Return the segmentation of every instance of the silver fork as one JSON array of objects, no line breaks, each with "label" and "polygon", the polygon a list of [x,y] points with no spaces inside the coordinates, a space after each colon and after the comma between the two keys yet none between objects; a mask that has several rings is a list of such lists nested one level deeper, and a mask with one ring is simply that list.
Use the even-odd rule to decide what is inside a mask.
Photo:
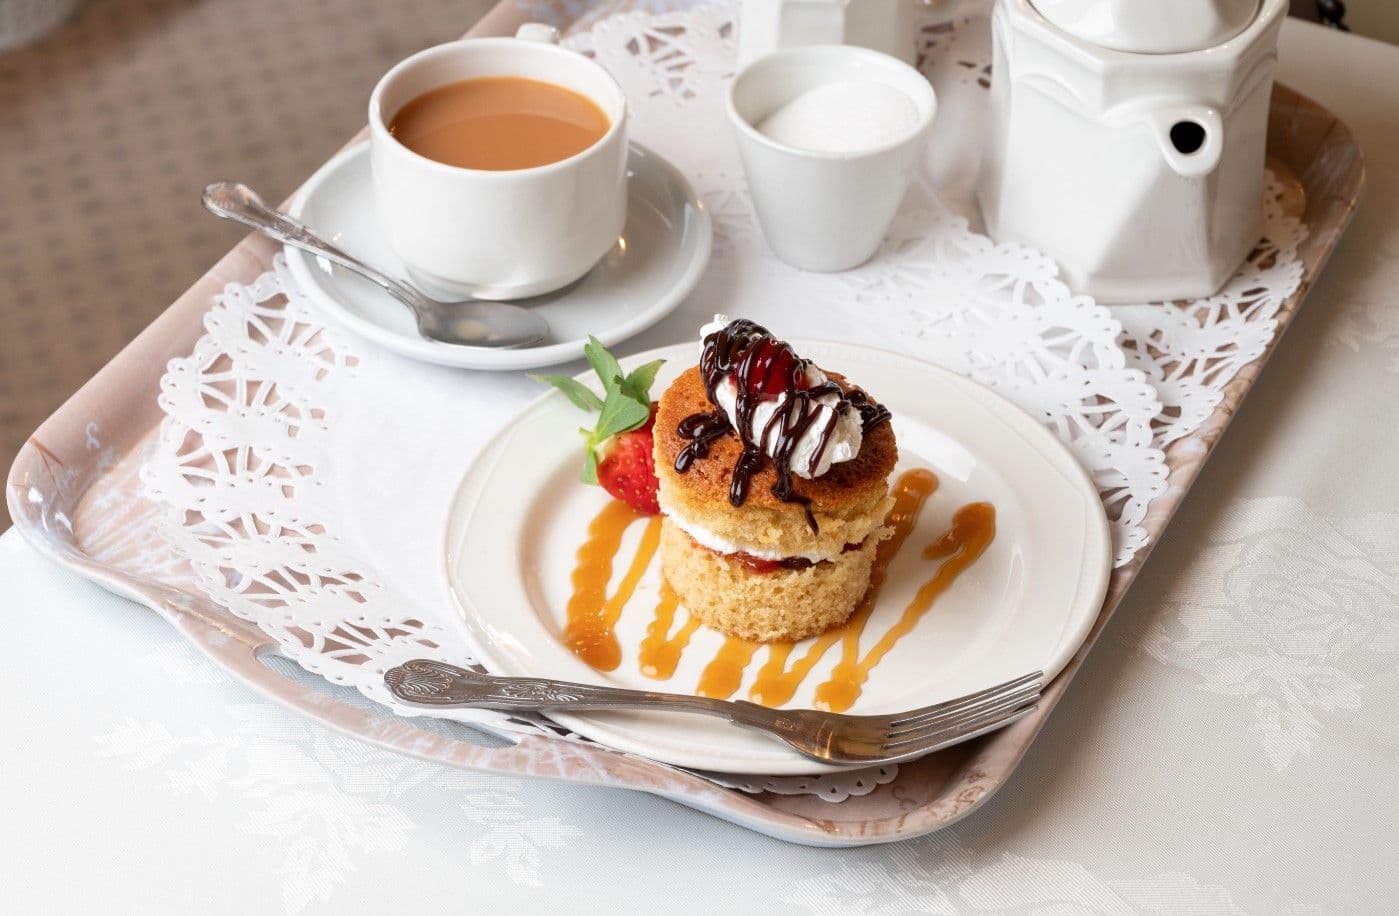
[{"label": "silver fork", "polygon": [[549,710],[573,711],[636,708],[699,713],[723,718],[732,723],[772,735],[806,756],[833,765],[866,766],[912,759],[1003,727],[1035,710],[1042,686],[1042,672],[1035,672],[953,700],[890,715],[849,715],[806,709],[773,709],[745,701],[727,701],[695,696],[615,688],[541,678],[491,676],[435,660],[415,659],[385,672],[385,682],[396,698],[421,706],[478,708],[522,712]]}]

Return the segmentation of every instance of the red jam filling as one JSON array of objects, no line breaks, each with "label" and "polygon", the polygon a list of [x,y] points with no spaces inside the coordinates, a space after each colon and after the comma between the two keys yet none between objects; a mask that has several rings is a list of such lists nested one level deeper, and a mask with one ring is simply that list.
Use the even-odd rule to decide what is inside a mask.
[{"label": "red jam filling", "polygon": [[[802,557],[790,557],[779,559],[772,559],[760,557],[744,552],[724,554],[706,547],[703,548],[733,563],[743,566],[751,571],[762,574],[770,573],[782,570],[798,570],[805,569],[826,561],[815,561]],[[843,545],[842,554],[858,550],[863,546],[863,542]]]}]

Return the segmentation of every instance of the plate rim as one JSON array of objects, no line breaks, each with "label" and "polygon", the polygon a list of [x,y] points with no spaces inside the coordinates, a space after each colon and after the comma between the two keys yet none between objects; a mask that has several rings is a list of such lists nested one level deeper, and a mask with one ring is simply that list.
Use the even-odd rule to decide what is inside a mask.
[{"label": "plate rim", "polygon": [[[582,358],[586,337],[534,347],[507,349],[466,347],[404,336],[353,313],[320,284],[317,272],[311,268],[312,255],[288,245],[282,245],[288,268],[303,293],[350,331],[405,357],[449,367],[493,371],[513,371],[558,365]],[[663,171],[685,198],[683,205],[693,214],[695,239],[690,257],[677,281],[652,303],[621,322],[594,334],[609,347],[642,333],[675,310],[697,286],[711,259],[713,244],[713,220],[707,207],[683,173],[669,160],[644,145],[631,141],[628,147],[628,169],[633,169],[637,161],[645,161]],[[340,151],[313,173],[292,197],[287,207],[287,214],[299,220],[309,202],[334,175],[369,154],[370,140],[364,140]]]},{"label": "plate rim", "polygon": [[[1057,469],[1068,472],[1069,482],[1085,498],[1085,555],[1074,592],[1083,596],[1084,613],[1060,638],[1061,656],[1046,674],[1046,687],[1082,651],[1106,596],[1115,562],[1111,529],[1101,497],[1092,477],[1063,442],[1030,413],[990,387],[971,378],[909,354],[878,347],[831,340],[793,338],[793,345],[804,352],[814,350],[862,352],[868,357],[895,359],[914,371],[929,373],[969,396],[994,403],[1014,424],[1047,447],[1039,453],[1052,458]],[[771,776],[825,775],[860,768],[835,766],[812,760],[774,741],[772,761],[744,758],[739,762],[727,762],[723,753],[660,750],[629,728],[617,728],[586,713],[548,713],[548,718],[610,749],[639,756],[666,765],[713,772]],[[474,657],[485,667],[500,669],[500,655],[483,649],[489,640],[476,638],[485,627],[471,623],[473,612],[462,596],[453,570],[457,544],[465,530],[460,507],[467,485],[489,459],[492,469],[513,436],[516,421],[549,399],[564,396],[550,389],[527,403],[483,444],[457,481],[438,539],[441,579]],[[624,367],[652,360],[687,355],[700,344],[687,342],[655,348],[620,360]],[[1096,545],[1101,563],[1090,563]],[[575,377],[582,382],[589,378],[586,370]],[[994,409],[977,400],[977,409]],[[539,676],[538,672],[519,672],[527,676]]]}]

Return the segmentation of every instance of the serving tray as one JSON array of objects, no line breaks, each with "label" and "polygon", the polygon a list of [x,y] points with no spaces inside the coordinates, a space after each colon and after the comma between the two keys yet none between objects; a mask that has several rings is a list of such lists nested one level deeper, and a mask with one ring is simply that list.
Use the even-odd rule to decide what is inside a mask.
[{"label": "serving tray", "polygon": [[[855,845],[911,838],[946,826],[974,810],[1004,783],[1056,704],[1147,557],[1149,546],[1115,571],[1102,611],[1082,649],[1049,687],[1037,713],[1002,731],[901,767],[896,780],[834,806],[811,795],[752,794],[721,786],[701,776],[584,742],[527,734],[505,747],[476,739],[468,730],[433,720],[399,718],[357,696],[275,663],[276,643],[261,630],[217,605],[200,591],[191,572],[159,539],[163,508],[143,494],[137,473],[163,418],[155,399],[166,362],[188,353],[201,333],[209,301],[229,283],[248,283],[270,267],[277,246],[252,235],[239,244],[37,430],[22,449],[9,475],[7,495],[11,515],[22,535],[47,555],[101,584],[156,609],[215,661],[265,694],[339,730],[393,749],[457,766],[625,787],[657,794],[778,838],[814,845]],[[1278,330],[1264,354],[1237,373],[1206,423],[1167,447],[1168,490],[1151,503],[1144,525],[1150,544],[1158,541],[1321,269],[1352,215],[1364,176],[1361,154],[1346,126],[1311,100],[1280,86],[1274,93],[1269,129],[1269,162],[1288,188],[1285,204],[1306,221],[1308,232],[1298,250],[1304,277],[1277,313]],[[509,34],[528,17],[509,0],[486,16],[470,34]]]}]

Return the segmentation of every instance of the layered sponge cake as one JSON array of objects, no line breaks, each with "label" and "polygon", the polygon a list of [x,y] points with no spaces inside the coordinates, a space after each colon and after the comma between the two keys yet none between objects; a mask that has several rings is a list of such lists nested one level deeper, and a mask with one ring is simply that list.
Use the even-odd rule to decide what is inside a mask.
[{"label": "layered sponge cake", "polygon": [[685,606],[705,624],[729,635],[760,641],[789,641],[816,635],[847,620],[868,587],[878,543],[888,534],[883,523],[891,504],[887,480],[897,461],[897,449],[886,411],[842,376],[823,372],[753,322],[717,318],[703,330],[704,349],[700,365],[683,372],[660,398],[653,432],[659,503],[664,516],[661,545],[662,572]]}]

